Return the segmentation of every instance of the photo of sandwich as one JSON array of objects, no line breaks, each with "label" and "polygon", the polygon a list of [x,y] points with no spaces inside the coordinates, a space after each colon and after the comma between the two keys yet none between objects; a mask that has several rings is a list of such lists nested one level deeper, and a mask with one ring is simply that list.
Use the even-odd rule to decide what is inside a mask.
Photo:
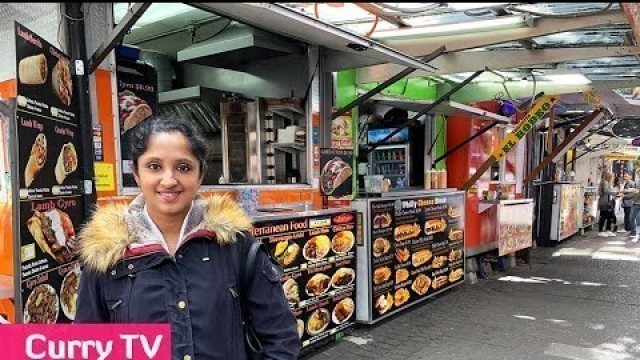
[{"label": "photo of sandwich", "polygon": [[76,170],[78,165],[78,157],[73,143],[69,142],[66,144],[64,144],[62,148],[58,157],[55,169],[55,174],[56,180],[58,184],[62,184],[68,175]]},{"label": "photo of sandwich", "polygon": [[432,283],[433,290],[434,289],[439,289],[447,285],[448,283],[448,276],[444,275],[443,276],[439,276],[434,279]]},{"label": "photo of sandwich", "polygon": [[396,241],[402,241],[415,238],[420,235],[421,230],[417,223],[411,224],[405,224],[397,226],[394,231],[394,237]]},{"label": "photo of sandwich", "polygon": [[374,306],[380,315],[384,314],[385,313],[392,308],[394,301],[392,295],[389,293],[378,296],[374,302]]},{"label": "photo of sandwich", "polygon": [[283,283],[283,286],[284,292],[289,303],[290,304],[295,304],[299,302],[300,301],[299,292],[299,288],[297,282],[293,279],[289,278],[291,279],[289,279]]},{"label": "photo of sandwich", "polygon": [[396,291],[394,295],[394,304],[397,308],[404,304],[409,300],[410,296],[410,295],[409,291],[405,288],[401,288]]},{"label": "photo of sandwich", "polygon": [[146,101],[137,96],[132,91],[126,90],[119,93],[119,116],[122,134],[134,127],[145,119],[152,115],[152,110]]},{"label": "photo of sandwich", "polygon": [[306,242],[303,248],[303,254],[304,258],[310,261],[317,261],[323,259],[329,252],[331,248],[331,242],[328,236],[324,235],[319,235],[313,237]]},{"label": "photo of sandwich", "polygon": [[436,256],[433,258],[432,267],[435,269],[441,268],[445,266],[447,261],[447,257],[445,256]]},{"label": "photo of sandwich", "polygon": [[449,240],[453,241],[462,240],[464,236],[464,234],[463,230],[456,230],[452,229],[449,231],[448,238]]},{"label": "photo of sandwich", "polygon": [[60,291],[60,302],[63,312],[68,319],[73,320],[75,319],[76,311],[76,304],[78,293],[78,289],[80,277],[80,268],[76,267],[71,271],[66,274],[63,280]]},{"label": "photo of sandwich", "polygon": [[463,255],[463,251],[460,249],[452,249],[450,252],[448,257],[450,262],[461,260]]},{"label": "photo of sandwich", "polygon": [[36,137],[32,145],[30,155],[25,168],[24,178],[25,180],[25,187],[29,187],[32,183],[39,171],[43,168],[47,158],[47,141],[46,137],[44,133],[39,133]]},{"label": "photo of sandwich", "polygon": [[461,216],[461,208],[456,206],[450,205],[448,209],[448,216],[452,218],[456,218]]},{"label": "photo of sandwich", "polygon": [[344,254],[349,252],[352,248],[355,243],[355,237],[352,231],[340,231],[333,237],[332,242],[332,250],[337,254]]},{"label": "photo of sandwich", "polygon": [[341,324],[345,322],[351,318],[354,312],[355,308],[355,304],[352,298],[346,298],[341,300],[340,300],[334,308],[332,316],[332,319],[335,324]]},{"label": "photo of sandwich", "polygon": [[355,278],[355,273],[354,269],[350,268],[343,268],[338,269],[334,274],[331,279],[331,285],[335,288],[342,288],[352,284]]},{"label": "photo of sandwich", "polygon": [[278,263],[280,263],[283,267],[287,267],[295,261],[298,255],[300,250],[300,246],[294,242],[289,240],[284,240],[277,243],[274,251],[273,256]]},{"label": "photo of sandwich", "polygon": [[390,241],[383,237],[379,237],[374,240],[373,245],[373,253],[374,257],[379,257],[389,252],[391,246]]},{"label": "photo of sandwich", "polygon": [[440,232],[442,232],[446,229],[447,225],[446,221],[443,217],[439,219],[435,219],[429,220],[426,221],[424,226],[425,234],[430,235]]},{"label": "photo of sandwich", "polygon": [[400,247],[396,249],[395,253],[398,263],[403,263],[409,260],[410,256],[410,251],[405,247]]},{"label": "photo of sandwich", "polygon": [[414,292],[419,295],[424,295],[428,290],[432,282],[430,278],[430,277],[427,276],[423,274],[419,274],[413,282],[411,287]]},{"label": "photo of sandwich", "polygon": [[385,228],[389,227],[391,225],[392,219],[391,214],[388,212],[384,212],[386,213],[376,214],[373,219],[373,227],[374,229]]},{"label": "photo of sandwich", "polygon": [[423,249],[413,253],[412,256],[412,264],[414,267],[418,267],[428,262],[432,257],[432,253],[431,251],[427,249]]},{"label": "photo of sandwich", "polygon": [[59,263],[64,263],[70,261],[74,258],[74,253],[76,236],[73,224],[68,214],[63,211],[54,208],[44,212],[35,211],[34,215],[27,221],[27,228],[42,251],[48,254],[52,257]]},{"label": "photo of sandwich", "polygon": [[402,268],[397,270],[396,269],[395,282],[397,284],[399,284],[405,281],[409,278],[409,273],[408,269]]},{"label": "photo of sandwich", "polygon": [[48,75],[48,70],[47,61],[45,56],[43,53],[27,57],[20,60],[18,66],[18,77],[21,84],[30,85],[38,85],[43,84],[46,82]]},{"label": "photo of sandwich", "polygon": [[72,93],[72,81],[71,74],[68,61],[63,59],[59,59],[53,68],[52,73],[52,86],[55,93],[63,104],[67,106],[71,105]]},{"label": "photo of sandwich", "polygon": [[374,282],[375,285],[381,284],[389,280],[391,276],[392,272],[390,268],[386,266],[384,266],[375,269],[373,278]]},{"label": "photo of sandwich", "polygon": [[326,195],[330,195],[343,183],[351,177],[353,170],[349,164],[338,157],[335,157],[327,163],[321,171],[320,180],[321,191]]},{"label": "photo of sandwich", "polygon": [[448,279],[449,283],[452,283],[457,281],[461,279],[464,273],[463,269],[462,268],[458,268],[458,269],[453,270],[449,275]]},{"label": "photo of sandwich", "polygon": [[330,278],[326,274],[320,273],[314,275],[307,283],[305,288],[308,296],[317,296],[321,295],[327,291],[329,287],[330,283]]}]

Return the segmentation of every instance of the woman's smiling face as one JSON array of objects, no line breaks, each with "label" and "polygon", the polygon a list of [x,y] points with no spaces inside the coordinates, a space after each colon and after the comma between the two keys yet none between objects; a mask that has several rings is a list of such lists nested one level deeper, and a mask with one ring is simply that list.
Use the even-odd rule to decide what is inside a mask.
[{"label": "woman's smiling face", "polygon": [[191,150],[191,146],[187,138],[181,132],[161,132],[150,136],[148,142],[146,150],[138,158],[137,168],[134,174],[135,179],[141,190],[150,216],[155,219],[170,216],[178,216],[184,218],[190,209],[191,203],[195,198],[202,181],[203,175],[200,170],[200,163]]}]

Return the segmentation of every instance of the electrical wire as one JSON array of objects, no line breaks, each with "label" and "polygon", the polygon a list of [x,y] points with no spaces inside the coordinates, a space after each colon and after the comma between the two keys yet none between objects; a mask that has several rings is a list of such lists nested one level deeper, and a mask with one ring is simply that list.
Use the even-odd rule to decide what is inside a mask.
[{"label": "electrical wire", "polygon": [[517,6],[506,6],[505,9],[514,12],[518,12],[536,16],[544,17],[549,18],[574,18],[588,16],[596,15],[604,12],[608,10],[612,7],[614,3],[609,3],[604,7],[595,11],[585,12],[581,12],[566,14],[558,14],[542,13],[530,10],[518,9]]},{"label": "electrical wire", "polygon": [[404,8],[392,5],[388,3],[371,3],[384,9],[390,10],[398,13],[405,14],[414,15],[419,14],[439,8],[446,6],[446,3],[431,3],[431,4],[416,8]]},{"label": "electrical wire", "polygon": [[191,39],[192,44],[195,44],[203,42],[211,39],[219,35],[227,29],[233,21],[234,20],[229,19],[229,21],[222,28],[212,35],[204,39],[202,39],[194,43],[194,39],[196,35],[196,32],[198,28],[194,28]]}]

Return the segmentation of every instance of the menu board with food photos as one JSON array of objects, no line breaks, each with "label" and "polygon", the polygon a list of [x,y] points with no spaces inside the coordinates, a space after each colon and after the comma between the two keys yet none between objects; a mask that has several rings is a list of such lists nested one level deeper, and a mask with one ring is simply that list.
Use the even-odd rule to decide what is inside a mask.
[{"label": "menu board with food photos", "polygon": [[251,231],[256,238],[264,242],[272,258],[283,267],[283,288],[298,324],[298,331],[303,348],[334,339],[335,335],[352,326],[355,322],[355,262],[356,216],[354,212],[345,211],[275,220],[257,220]]},{"label": "menu board with food photos", "polygon": [[353,159],[353,150],[320,148],[320,165],[321,169],[320,176],[320,190],[325,196],[329,196],[333,199],[350,200],[353,194],[353,171],[352,167]]},{"label": "menu board with food photos", "polygon": [[372,200],[370,204],[370,230],[371,278],[369,284],[371,291],[372,322],[456,285],[464,280],[464,194],[459,192],[408,198]]},{"label": "menu board with food photos", "polygon": [[14,181],[14,198],[19,199],[19,206],[14,207],[17,258],[19,262],[15,276],[20,282],[19,298],[16,302],[19,314],[18,319],[26,323],[67,323],[74,320],[80,269],[76,256],[76,232],[85,219],[82,175],[79,166],[81,158],[78,101],[73,90],[70,57],[21,24],[15,23],[17,86],[16,110],[12,133],[16,140],[12,150]]}]

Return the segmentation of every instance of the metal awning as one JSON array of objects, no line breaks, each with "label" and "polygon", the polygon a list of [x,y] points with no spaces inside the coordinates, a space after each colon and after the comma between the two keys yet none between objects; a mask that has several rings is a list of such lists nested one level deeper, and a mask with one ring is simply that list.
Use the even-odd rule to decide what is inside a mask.
[{"label": "metal awning", "polygon": [[433,72],[436,68],[416,58],[383,44],[345,30],[337,26],[314,18],[282,5],[271,3],[188,3],[193,7],[212,12],[249,25],[310,44],[322,46],[331,50],[331,54],[328,58],[328,70],[335,71],[355,68],[385,63],[392,63],[423,70]]},{"label": "metal awning", "polygon": [[[508,118],[495,113],[453,101],[445,100],[428,113],[436,115],[454,116],[458,115],[471,116],[480,119],[496,121],[502,124],[508,124],[512,121]],[[433,100],[422,100],[406,99],[398,97],[378,94],[374,96],[369,100],[382,105],[414,112],[419,112],[436,101]],[[358,93],[364,93],[364,90],[358,88]]]}]

